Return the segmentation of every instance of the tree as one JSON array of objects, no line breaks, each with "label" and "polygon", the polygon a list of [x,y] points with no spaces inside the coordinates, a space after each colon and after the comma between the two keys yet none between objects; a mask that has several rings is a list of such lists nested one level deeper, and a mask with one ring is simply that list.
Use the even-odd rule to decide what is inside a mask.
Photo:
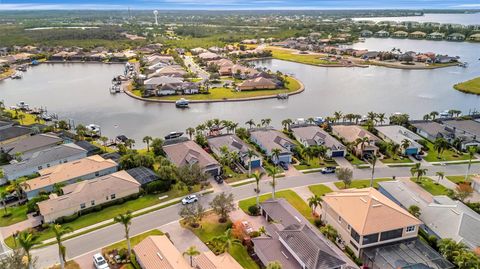
[{"label": "tree", "polygon": [[133,139],[129,139],[131,138],[128,139],[124,142],[125,146],[129,148],[129,149],[133,149],[132,148],[135,144],[135,140]]},{"label": "tree", "polygon": [[219,222],[223,223],[227,221],[228,215],[229,213],[235,209],[234,200],[233,194],[231,193],[227,195],[223,192],[214,197],[214,198],[210,204],[214,212],[220,216]]},{"label": "tree", "polygon": [[39,236],[36,234],[30,231],[21,231],[18,236],[18,240],[20,247],[24,250],[27,257],[27,264],[29,269],[33,269],[33,260],[30,252],[33,247],[39,243],[38,240]]},{"label": "tree", "polygon": [[264,169],[266,169],[268,176],[270,176],[272,179],[271,185],[272,187],[272,199],[275,199],[275,195],[276,179],[276,175],[277,175],[279,171],[277,167],[273,166],[268,166]]},{"label": "tree", "polygon": [[125,237],[127,242],[128,251],[128,255],[131,256],[131,247],[129,234],[131,223],[133,216],[130,211],[128,211],[124,214],[120,214],[115,217],[114,218],[114,222],[118,223],[124,226]]},{"label": "tree", "polygon": [[451,261],[454,259],[455,255],[462,251],[467,249],[467,247],[462,243],[458,243],[452,239],[448,238],[443,239],[439,240],[438,245],[439,251],[442,256],[448,260]]},{"label": "tree", "polygon": [[281,153],[281,149],[277,148],[273,148],[275,149],[272,149],[271,154],[272,157],[272,161],[276,161],[275,165],[276,164],[277,165],[279,161],[279,156]]},{"label": "tree", "polygon": [[195,133],[195,128],[191,127],[190,127],[186,129],[186,133],[189,137],[191,141],[192,137]]},{"label": "tree", "polygon": [[371,170],[371,174],[370,187],[373,187],[374,183],[374,177],[376,164],[377,160],[377,156],[374,154],[369,154],[367,160],[370,164],[372,169]]},{"label": "tree", "polygon": [[385,121],[386,117],[385,118],[385,113],[380,113],[378,114],[377,115],[377,119],[381,126]]},{"label": "tree", "polygon": [[449,145],[448,141],[443,138],[440,137],[435,140],[434,143],[433,147],[434,149],[437,153],[437,158],[440,159],[441,159],[442,153],[443,155],[444,150],[448,149]]},{"label": "tree", "polygon": [[253,157],[257,155],[255,151],[251,149],[248,149],[247,152],[247,156],[249,160],[248,167],[248,175],[251,175],[251,162]]},{"label": "tree", "polygon": [[159,138],[154,138],[150,144],[153,152],[155,156],[164,156],[163,145],[164,142],[163,139]]},{"label": "tree", "polygon": [[273,262],[269,262],[266,267],[266,269],[282,269],[282,264],[280,262],[276,261],[271,261]]},{"label": "tree", "polygon": [[146,142],[147,148],[147,152],[151,151],[150,150],[150,142],[151,142],[153,138],[150,136],[145,136],[142,140],[145,144]]},{"label": "tree", "polygon": [[7,212],[6,200],[5,202],[6,197],[10,194],[8,192],[4,191],[3,190],[0,194],[0,199],[2,199],[2,204],[4,208],[4,212],[5,210],[4,216],[7,215],[8,211]]},{"label": "tree", "polygon": [[335,122],[341,121],[340,120],[340,118],[341,120],[343,115],[341,111],[335,111],[334,114],[333,119],[334,117]]},{"label": "tree", "polygon": [[[24,269],[28,268],[28,265],[25,265],[25,253],[23,249],[13,249],[10,253],[6,253],[2,255],[2,259],[0,259],[0,268],[17,269]],[[32,268],[35,268],[36,261],[37,259],[36,258],[31,260]]]},{"label": "tree", "polygon": [[438,171],[440,172],[436,172],[436,174],[438,178],[437,183],[438,183],[444,178],[445,174],[444,172]]},{"label": "tree", "polygon": [[176,171],[176,178],[183,184],[187,187],[189,191],[192,191],[193,187],[197,184],[206,185],[206,182],[208,177],[207,176],[202,170],[198,164],[194,164],[192,165],[186,165],[179,167]]},{"label": "tree", "polygon": [[473,269],[480,268],[480,258],[474,252],[466,250],[460,250],[455,256],[453,259],[453,263],[457,266],[458,269]]},{"label": "tree", "polygon": [[62,238],[64,235],[73,231],[73,229],[67,226],[63,226],[59,224],[52,224],[50,227],[54,234],[58,246],[58,250],[60,263],[60,268],[63,269],[65,268],[66,256],[66,249],[62,242]]},{"label": "tree", "polygon": [[241,241],[233,237],[231,233],[231,229],[229,228],[221,235],[217,236],[212,239],[212,241],[215,245],[218,251],[222,253],[227,252],[232,249],[233,246],[236,245],[241,246]]},{"label": "tree", "polygon": [[290,129],[290,125],[291,125],[293,121],[290,119],[283,119],[281,123],[284,129],[284,130],[288,131]]},{"label": "tree", "polygon": [[464,181],[466,182],[468,181],[468,177],[470,172],[472,161],[473,158],[478,149],[477,148],[476,146],[471,146],[467,148],[469,156],[469,162],[467,167],[467,171],[466,172]]},{"label": "tree", "polygon": [[98,139],[101,141],[104,148],[104,151],[106,151],[106,142],[108,141],[108,137],[102,136]]},{"label": "tree", "polygon": [[423,176],[425,176],[428,170],[429,169],[423,168],[421,168],[421,163],[415,163],[415,165],[410,169],[411,175],[416,177],[416,182],[418,183]]},{"label": "tree", "polygon": [[25,119],[25,115],[23,113],[18,115],[18,119],[19,119],[21,124],[23,124],[23,120]]},{"label": "tree", "polygon": [[320,232],[330,240],[333,241],[335,241],[338,236],[338,232],[334,229],[334,227],[329,224],[327,224],[327,225],[320,228]]},{"label": "tree", "polygon": [[409,213],[417,218],[419,218],[421,214],[420,209],[417,205],[411,205],[408,209],[408,211]]},{"label": "tree", "polygon": [[432,120],[436,120],[434,119],[440,114],[436,111],[431,111],[433,112],[429,112],[431,113],[429,114]]},{"label": "tree", "polygon": [[316,209],[319,205],[321,208],[321,204],[323,200],[321,196],[315,194],[307,199],[309,206],[312,210],[312,215],[316,215]]},{"label": "tree", "polygon": [[193,257],[202,254],[197,250],[196,246],[191,246],[183,253],[184,257],[185,255],[189,256],[190,262],[190,266],[193,267]]},{"label": "tree", "polygon": [[255,124],[255,123],[253,119],[251,119],[246,122],[244,123],[249,126],[249,129],[253,128],[251,127],[256,125]]},{"label": "tree", "polygon": [[87,132],[87,128],[82,124],[78,124],[75,128],[75,130],[79,140],[83,140],[83,139]]},{"label": "tree", "polygon": [[348,188],[352,182],[353,172],[350,168],[346,167],[341,167],[336,170],[336,172],[337,178],[344,183],[345,188]]},{"label": "tree", "polygon": [[199,226],[199,222],[201,221],[205,214],[205,210],[201,204],[199,203],[196,203],[192,204],[187,204],[181,207],[179,214],[185,221],[190,226],[195,228]]},{"label": "tree", "polygon": [[455,189],[455,194],[458,199],[463,202],[465,201],[465,199],[471,196],[474,190],[473,189],[469,183],[461,183],[457,185]]},{"label": "tree", "polygon": [[411,144],[410,140],[406,139],[403,139],[401,142],[401,147],[405,150],[409,149],[408,148]]},{"label": "tree", "polygon": [[256,171],[252,176],[254,177],[256,184],[255,192],[256,194],[256,205],[258,209],[259,207],[259,197],[260,189],[259,185],[261,178],[266,174],[263,172]]},{"label": "tree", "polygon": [[24,179],[18,178],[20,179],[12,180],[9,187],[8,188],[9,191],[15,191],[16,194],[19,199],[23,199],[25,194],[24,189],[30,189],[30,186],[27,182],[26,184],[26,179]]}]

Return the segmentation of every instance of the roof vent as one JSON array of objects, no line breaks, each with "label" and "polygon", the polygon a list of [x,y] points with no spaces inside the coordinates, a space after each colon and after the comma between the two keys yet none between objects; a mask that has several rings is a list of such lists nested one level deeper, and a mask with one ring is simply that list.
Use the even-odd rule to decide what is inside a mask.
[{"label": "roof vent", "polygon": [[295,219],[300,223],[301,223],[301,219],[296,216],[294,216]]},{"label": "roof vent", "polygon": [[457,215],[459,215],[461,214],[457,211],[453,209],[450,210]]},{"label": "roof vent", "polygon": [[163,256],[158,252],[156,253],[158,257],[162,260],[163,260]]},{"label": "roof vent", "polygon": [[288,261],[289,258],[282,250],[281,252]]}]

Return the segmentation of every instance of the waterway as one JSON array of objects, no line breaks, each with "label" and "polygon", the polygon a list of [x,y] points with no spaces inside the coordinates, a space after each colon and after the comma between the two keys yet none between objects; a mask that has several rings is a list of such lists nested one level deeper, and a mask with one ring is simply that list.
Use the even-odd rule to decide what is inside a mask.
[{"label": "waterway", "polygon": [[382,21],[387,21],[404,22],[408,21],[423,22],[436,22],[446,24],[455,24],[472,25],[476,25],[480,24],[480,13],[473,13],[457,14],[459,13],[451,14],[432,13],[428,13],[421,16],[415,16],[393,17],[373,17],[353,18],[353,20],[368,20],[377,22]]},{"label": "waterway", "polygon": [[412,118],[421,118],[424,114],[434,110],[459,109],[466,113],[473,109],[480,110],[480,97],[459,92],[451,88],[454,84],[480,75],[479,44],[409,40],[385,39],[367,39],[366,43],[356,43],[354,47],[375,50],[384,50],[396,47],[404,50],[433,51],[440,53],[459,56],[471,65],[467,68],[454,67],[432,70],[402,70],[380,67],[358,68],[324,68],[277,60],[267,60],[255,62],[258,66],[263,66],[286,73],[293,74],[305,84],[306,91],[287,100],[270,99],[257,101],[191,104],[189,109],[178,109],[172,104],[164,104],[145,102],[131,98],[124,94],[110,94],[108,90],[112,76],[122,73],[123,65],[89,64],[42,64],[27,71],[22,80],[6,80],[0,82],[0,100],[4,100],[7,105],[13,105],[20,101],[24,101],[32,106],[46,106],[50,113],[57,113],[61,118],[69,119],[86,124],[94,123],[101,126],[103,134],[109,137],[123,134],[136,140],[138,146],[143,146],[142,139],[145,135],[161,137],[172,131],[182,131],[189,127],[193,127],[208,119],[217,118],[233,120],[242,124],[251,118],[258,121],[263,118],[271,118],[275,126],[280,127],[281,120],[288,118],[303,118],[332,115],[334,111],[365,114],[369,111],[384,112],[388,115],[395,112],[409,113]]}]

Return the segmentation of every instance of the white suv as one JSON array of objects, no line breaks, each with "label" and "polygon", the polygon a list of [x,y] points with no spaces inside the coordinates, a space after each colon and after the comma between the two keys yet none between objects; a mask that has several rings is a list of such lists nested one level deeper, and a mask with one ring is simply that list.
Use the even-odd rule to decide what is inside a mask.
[{"label": "white suv", "polygon": [[108,264],[104,257],[99,253],[98,253],[93,256],[93,263],[96,269],[110,269]]},{"label": "white suv", "polygon": [[198,201],[198,197],[195,195],[189,195],[182,199],[182,204],[184,205],[193,203]]}]

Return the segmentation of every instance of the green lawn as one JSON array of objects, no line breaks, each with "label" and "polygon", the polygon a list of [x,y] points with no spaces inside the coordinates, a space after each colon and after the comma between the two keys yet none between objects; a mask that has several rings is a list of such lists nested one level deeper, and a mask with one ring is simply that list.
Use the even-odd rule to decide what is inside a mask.
[{"label": "green lawn", "polygon": [[353,160],[349,161],[352,165],[360,165],[365,164],[367,163],[361,160],[353,154],[349,153],[347,156],[347,157],[351,157],[352,159]]},{"label": "green lawn", "polygon": [[405,157],[404,158],[398,157],[397,159],[389,158],[385,158],[380,160],[381,162],[386,164],[401,163],[413,163],[409,158]]},{"label": "green lawn", "polygon": [[448,195],[452,193],[452,190],[449,189],[435,182],[430,178],[428,177],[424,177],[418,182],[416,182],[416,178],[411,177],[411,180],[416,183],[420,186],[425,190],[435,196],[440,195]]},{"label": "green lawn", "polygon": [[316,65],[328,65],[337,64],[340,62],[331,62],[327,60],[321,59],[327,56],[325,55],[300,54],[299,54],[292,50],[269,46],[267,49],[272,51],[272,57],[278,59],[288,61],[296,62],[305,64]]},{"label": "green lawn", "polygon": [[[22,111],[19,111],[17,112],[13,110],[7,109],[4,111],[10,112],[19,123],[23,125],[29,125],[37,123],[43,124],[46,122],[40,118],[39,121],[36,121],[37,115],[34,115],[26,113]],[[24,116],[24,119],[22,120],[19,119],[20,114]]]},{"label": "green lawn", "polygon": [[5,212],[4,208],[0,209],[0,227],[10,226],[10,225],[23,221],[27,219],[27,209],[26,205],[21,206],[8,207],[7,209],[9,214],[12,214],[9,216],[4,218]]},{"label": "green lawn", "polygon": [[320,162],[319,158],[314,158],[309,160],[307,159],[303,160],[308,164],[302,164],[294,165],[294,167],[298,170],[305,170],[310,169],[321,168],[329,166],[337,166],[337,164],[334,159],[329,160],[325,160],[321,162]]},{"label": "green lawn", "polygon": [[467,81],[456,84],[453,87],[457,90],[467,93],[477,94],[478,96],[480,93],[480,77],[478,77]]},{"label": "green lawn", "polygon": [[[275,195],[276,198],[284,198],[306,218],[312,222],[313,220],[311,210],[305,201],[295,192],[291,190],[283,190],[281,191],[277,191]],[[244,212],[248,213],[248,208],[256,203],[256,196],[248,199],[239,201],[239,206]],[[272,197],[270,193],[269,193],[260,196],[260,202],[264,201]]]},{"label": "green lawn", "polygon": [[[131,246],[132,248],[149,236],[154,235],[163,235],[164,233],[158,230],[151,230],[144,233],[131,237],[130,240]],[[103,250],[108,251],[110,251],[114,249],[118,249],[127,248],[127,244],[126,240],[122,240],[124,241],[121,241],[103,248]]]},{"label": "green lawn", "polygon": [[323,196],[324,194],[332,192],[332,189],[325,185],[321,184],[316,184],[318,185],[312,185],[308,186],[309,190],[314,194],[316,195]]},{"label": "green lawn", "polygon": [[[455,176],[446,176],[447,179],[455,183],[456,184],[464,183],[465,181],[465,175],[459,175]],[[467,178],[467,182],[471,182],[471,176],[470,174]]]},{"label": "green lawn", "polygon": [[[353,180],[350,186],[350,188],[355,188],[359,189],[362,188],[366,188],[370,186],[370,179],[363,179],[359,180]],[[378,188],[378,183],[384,181],[390,181],[393,179],[391,178],[375,178],[374,181],[373,187],[376,188]],[[343,182],[339,181],[335,182],[334,183],[337,188],[342,189],[345,187]]]},{"label": "green lawn", "polygon": [[[232,224],[230,220],[225,223],[219,223],[217,217],[213,214],[208,214],[200,223],[200,228],[193,228],[186,226],[182,223],[184,227],[191,230],[203,242],[209,246],[209,241],[215,237],[223,234]],[[258,265],[255,262],[248,254],[246,248],[243,246],[237,245],[233,245],[232,249],[229,250],[230,255],[244,268],[251,269],[259,269]]]},{"label": "green lawn", "polygon": [[434,144],[429,141],[428,142],[428,151],[427,156],[424,157],[424,161],[425,160],[429,162],[434,162],[451,161],[468,160],[469,156],[466,154],[461,153],[459,154],[454,151],[450,149],[444,151],[439,159],[437,156],[439,156],[438,155],[434,148]]},{"label": "green lawn", "polygon": [[[222,87],[218,88],[212,88],[209,90],[209,94],[180,95],[174,95],[159,97],[150,97],[150,99],[163,100],[177,100],[183,98],[190,100],[213,100],[234,99],[266,96],[275,95],[280,93],[293,92],[300,88],[300,83],[295,79],[291,77],[287,77],[286,79],[288,83],[284,89],[265,90],[237,91],[230,88],[226,88]],[[138,95],[138,93],[133,90],[134,95]]]},{"label": "green lawn", "polygon": [[234,172],[231,168],[227,166],[223,166],[224,174],[227,178],[224,180],[228,183],[230,183],[246,179],[248,178],[248,175],[246,174],[241,174]]}]

